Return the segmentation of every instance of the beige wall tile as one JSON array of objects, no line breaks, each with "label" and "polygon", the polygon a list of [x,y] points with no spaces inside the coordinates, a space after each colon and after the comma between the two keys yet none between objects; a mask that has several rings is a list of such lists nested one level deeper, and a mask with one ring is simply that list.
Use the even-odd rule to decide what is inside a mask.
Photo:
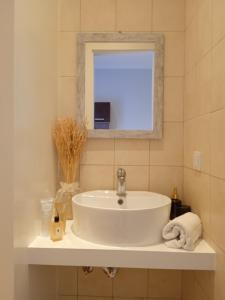
[{"label": "beige wall tile", "polygon": [[86,165],[90,164],[97,165],[113,165],[114,163],[114,140],[112,139],[88,139],[84,149],[83,154],[81,160],[81,164],[86,164]]},{"label": "beige wall tile", "polygon": [[212,69],[211,52],[210,52],[202,58],[195,67],[191,69],[189,73],[187,73],[185,77],[184,100],[184,118],[185,120],[193,118],[204,114],[209,113],[212,99]]},{"label": "beige wall tile", "polygon": [[197,61],[197,42],[198,38],[197,31],[197,18],[194,18],[191,23],[187,29],[185,33],[185,73],[188,73],[193,68]]},{"label": "beige wall tile", "polygon": [[225,143],[224,135],[225,121],[225,108],[224,110],[218,111],[212,114],[211,115],[210,135],[211,149],[211,171],[212,175],[225,179]]},{"label": "beige wall tile", "polygon": [[213,0],[212,3],[213,7],[212,12],[213,10],[213,41],[214,45],[223,37],[225,36],[225,20],[224,16],[225,6],[225,2],[222,0]]},{"label": "beige wall tile", "polygon": [[212,79],[213,77],[212,84],[212,101],[211,110],[214,111],[225,107],[225,87],[224,83],[225,71],[225,67],[224,63],[220,63],[225,60],[225,39],[224,39],[213,49],[212,54]]},{"label": "beige wall tile", "polygon": [[165,122],[170,121],[183,121],[183,77],[166,77],[164,80],[164,120]]},{"label": "beige wall tile", "polygon": [[87,165],[81,165],[80,170],[80,182],[81,190],[85,191],[89,190],[104,189],[113,189],[113,176],[114,170],[113,166]]},{"label": "beige wall tile", "polygon": [[225,251],[225,236],[224,232],[225,224],[225,217],[224,219],[225,213],[225,181],[212,177],[211,180],[211,199],[210,226],[210,234],[215,243],[218,245]]},{"label": "beige wall tile", "polygon": [[225,284],[224,286],[225,278],[225,253],[221,250],[218,247],[217,252],[217,270],[215,276],[215,298],[212,300],[220,300],[225,299]]},{"label": "beige wall tile", "polygon": [[195,114],[193,115],[197,116],[208,113],[210,112],[210,108],[212,100],[212,53],[210,50],[209,53],[204,56],[199,62],[196,67],[196,81],[197,85],[196,90],[196,97],[198,97],[193,100],[197,100],[194,105],[193,105],[195,109]]},{"label": "beige wall tile", "polygon": [[197,49],[198,53],[197,54],[198,58],[200,58],[211,48],[212,42],[212,11],[211,2],[213,0],[203,0],[201,4],[200,9],[198,9],[197,18],[198,38]]},{"label": "beige wall tile", "polygon": [[[203,153],[203,170],[212,174],[208,175],[185,168],[184,173],[184,195],[185,201],[190,203],[194,211],[199,214],[203,222],[205,235],[207,239],[212,239],[222,250],[213,245],[217,252],[218,258],[217,268],[216,272],[197,271],[188,276],[184,271],[183,284],[183,300],[197,300],[202,299],[213,300],[217,300],[225,298],[225,290],[224,286],[225,278],[225,257],[224,251],[225,241],[220,229],[224,227],[225,206],[224,202],[225,192],[225,161],[224,157],[225,149],[225,143],[223,138],[225,125],[224,123],[225,115],[225,94],[224,81],[225,71],[224,64],[220,62],[225,60],[224,52],[225,48],[225,41],[222,39],[225,35],[225,20],[224,16],[225,2],[220,0],[202,0],[194,1],[198,4],[198,8],[192,6],[196,13],[191,13],[191,4],[194,0],[186,0],[186,5],[189,5],[189,15],[195,15],[195,17],[187,17],[190,21],[186,21],[187,26],[186,43],[186,54],[185,73],[188,74],[185,79],[186,88],[184,106],[184,119],[196,118],[187,122],[184,127],[184,164],[191,166],[191,153],[194,147],[198,147]],[[221,179],[212,177],[212,175],[223,178]],[[216,46],[211,50],[212,44]],[[206,166],[204,160],[208,161]],[[214,112],[208,115],[209,111]],[[210,158],[207,157],[209,152]]]},{"label": "beige wall tile", "polygon": [[62,76],[76,76],[76,34],[72,32],[61,32],[60,35],[60,55],[59,70],[59,74]]},{"label": "beige wall tile", "polygon": [[78,270],[78,295],[81,296],[100,296],[105,297],[112,296],[112,280],[106,276],[101,268],[95,268],[94,271],[87,276],[84,273],[80,267]]},{"label": "beige wall tile", "polygon": [[153,0],[153,30],[156,31],[183,31],[184,29],[184,0]]},{"label": "beige wall tile", "polygon": [[34,266],[29,266],[29,295],[30,295],[29,299],[34,299],[36,300],[40,299],[47,300],[54,300],[55,298],[56,282],[56,267],[54,266],[42,266],[32,265]]},{"label": "beige wall tile", "polygon": [[59,300],[76,300],[77,299],[76,296],[60,296],[56,299]]},{"label": "beige wall tile", "polygon": [[150,31],[151,29],[152,7],[152,0],[117,0],[117,9],[116,13],[117,19],[117,30],[126,31]]},{"label": "beige wall tile", "polygon": [[60,117],[70,117],[75,118],[76,114],[76,77],[61,77],[58,79],[59,85],[58,102],[58,106],[57,110],[59,118]]},{"label": "beige wall tile", "polygon": [[168,196],[171,197],[172,193],[174,187],[177,187],[179,196],[179,198],[182,198],[183,192],[183,167],[174,167],[154,166],[150,166],[150,191],[160,193]]},{"label": "beige wall tile", "polygon": [[162,140],[159,140],[151,141],[150,146],[150,164],[153,165],[157,165],[178,166],[182,166],[183,164],[183,123],[181,122],[176,122],[172,123],[165,123],[164,127],[164,131]]},{"label": "beige wall tile", "polygon": [[184,271],[183,274],[182,300],[201,300],[203,299],[212,300],[214,299],[209,297],[211,295],[207,295],[200,285],[196,279],[195,272],[193,271]]},{"label": "beige wall tile", "polygon": [[115,0],[81,0],[81,30],[84,31],[114,31],[115,29]]},{"label": "beige wall tile", "polygon": [[195,280],[194,271],[183,271],[182,274],[182,300],[198,300],[196,299],[195,298],[195,293],[194,289],[195,285]]},{"label": "beige wall tile", "polygon": [[194,290],[195,294],[194,299],[198,300],[199,299],[207,299],[205,293],[205,292],[198,283],[196,280],[195,283]]},{"label": "beige wall tile", "polygon": [[172,298],[178,298],[178,300],[181,296],[181,271],[171,270],[150,270],[149,279],[149,296],[153,298],[161,298],[165,297]]},{"label": "beige wall tile", "polygon": [[204,114],[209,113],[212,99],[212,67],[211,52],[210,52],[202,58],[194,68],[192,68],[188,74],[187,73],[185,79],[184,104],[184,118],[185,120],[193,118]]},{"label": "beige wall tile", "polygon": [[202,221],[203,225],[203,230],[207,232],[209,232],[210,220],[210,179],[209,175],[195,171],[185,168],[184,171],[184,200],[186,204],[191,205],[192,209],[193,212],[199,215]]},{"label": "beige wall tile", "polygon": [[61,295],[65,296],[66,295],[76,295],[77,293],[77,269],[74,267],[59,267],[57,268],[58,276],[58,294]]},{"label": "beige wall tile", "polygon": [[149,188],[149,166],[126,166],[120,165],[115,167],[114,180],[114,186],[115,190],[117,186],[116,172],[117,168],[121,167],[125,169],[127,174],[126,179],[126,186],[127,190],[142,190],[147,191]]},{"label": "beige wall tile", "polygon": [[112,297],[105,297],[99,296],[101,297],[97,297],[93,296],[95,297],[91,296],[78,296],[77,300],[112,300]]},{"label": "beige wall tile", "polygon": [[197,1],[195,0],[185,0],[185,24],[186,30],[187,28],[190,24],[195,16],[196,16],[197,12]]},{"label": "beige wall tile", "polygon": [[[169,298],[165,297],[167,298],[150,298],[147,300],[181,300],[179,299],[173,298]],[[192,300],[193,300],[193,299],[192,298]]]},{"label": "beige wall tile", "polygon": [[183,76],[184,74],[184,33],[182,32],[168,32],[166,33],[165,34],[165,76]]},{"label": "beige wall tile", "polygon": [[149,272],[145,269],[120,269],[117,275],[114,280],[113,287],[113,293],[114,297],[133,297],[147,297],[147,272]]},{"label": "beige wall tile", "polygon": [[126,139],[128,140],[122,139],[117,139],[119,140],[115,140],[115,164],[118,165],[148,165],[149,163],[149,141],[147,140],[138,140]]},{"label": "beige wall tile", "polygon": [[197,73],[196,68],[194,68],[185,76],[184,93],[184,120],[187,120],[197,116],[199,113],[195,108],[197,105],[198,107],[197,90]]},{"label": "beige wall tile", "polygon": [[184,123],[184,165],[190,168],[193,168],[193,152],[196,151],[200,151],[202,155],[202,171],[209,173],[210,165],[210,146],[209,142],[210,136],[210,116],[208,115],[204,115],[204,116],[190,120]]},{"label": "beige wall tile", "polygon": [[116,300],[131,300],[129,299],[136,300],[142,300],[146,298],[140,297],[136,297],[138,298],[134,297],[135,298],[131,297],[133,298],[129,297],[120,297],[122,298],[118,297],[113,297],[113,300],[115,299]]},{"label": "beige wall tile", "polygon": [[215,272],[213,271],[195,271],[195,277],[197,282],[201,288],[204,292],[208,300],[213,300],[214,298],[214,290]]},{"label": "beige wall tile", "polygon": [[59,9],[60,15],[59,19],[60,31],[79,31],[80,29],[80,1],[82,0],[59,0]]}]

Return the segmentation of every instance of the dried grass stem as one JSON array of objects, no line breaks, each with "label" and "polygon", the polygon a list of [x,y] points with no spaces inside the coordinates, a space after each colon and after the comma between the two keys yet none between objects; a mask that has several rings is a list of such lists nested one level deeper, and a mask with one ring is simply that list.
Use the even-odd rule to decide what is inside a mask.
[{"label": "dried grass stem", "polygon": [[87,138],[87,131],[85,123],[79,123],[75,121],[71,118],[66,118],[64,119],[58,119],[53,130],[53,136],[55,143],[59,161],[62,171],[65,182],[69,183],[74,182],[76,177],[76,173],[78,168],[80,156],[84,145]]}]

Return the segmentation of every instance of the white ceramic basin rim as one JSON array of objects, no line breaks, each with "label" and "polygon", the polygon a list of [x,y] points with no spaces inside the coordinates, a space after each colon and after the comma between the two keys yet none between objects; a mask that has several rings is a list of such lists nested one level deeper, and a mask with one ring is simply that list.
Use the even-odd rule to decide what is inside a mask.
[{"label": "white ceramic basin rim", "polygon": [[[157,208],[171,203],[171,200],[166,196],[160,194],[147,192],[143,191],[135,191],[129,192],[128,190],[126,197],[119,197],[115,191],[100,191],[96,191],[83,193],[77,195],[73,198],[73,202],[79,206],[83,206],[95,209],[110,210],[145,210]],[[118,198],[122,198],[124,202],[124,205],[118,205]]]},{"label": "white ceramic basin rim", "polygon": [[161,234],[163,228],[169,219],[171,200],[166,196],[155,193],[140,191],[128,191],[126,197],[123,197],[123,205],[118,204],[119,197],[117,196],[115,191],[92,191],[75,195],[73,198],[73,209],[74,221],[72,229],[75,235],[81,238],[94,243],[115,246],[139,246],[159,243],[162,241]]}]

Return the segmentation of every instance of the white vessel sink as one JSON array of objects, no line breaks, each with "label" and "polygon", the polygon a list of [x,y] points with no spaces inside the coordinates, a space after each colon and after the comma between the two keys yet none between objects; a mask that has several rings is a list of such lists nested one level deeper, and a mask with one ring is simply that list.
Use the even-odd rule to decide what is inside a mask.
[{"label": "white vessel sink", "polygon": [[82,239],[99,244],[115,246],[140,246],[160,243],[162,241],[161,234],[163,227],[169,220],[171,200],[166,196],[150,192],[134,191],[128,191],[126,197],[122,198],[124,202],[122,205],[118,204],[119,197],[116,195],[116,191],[92,191],[78,194],[73,197],[73,208],[74,222],[72,227],[73,233]]}]

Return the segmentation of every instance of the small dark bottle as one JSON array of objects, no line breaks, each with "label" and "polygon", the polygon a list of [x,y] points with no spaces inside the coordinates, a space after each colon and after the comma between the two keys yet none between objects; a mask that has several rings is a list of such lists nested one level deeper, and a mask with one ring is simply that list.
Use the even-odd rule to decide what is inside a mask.
[{"label": "small dark bottle", "polygon": [[171,220],[178,216],[180,214],[178,213],[182,204],[181,200],[178,199],[178,195],[177,188],[174,188],[173,193],[171,199],[172,203],[171,201],[171,205],[170,220]]}]

